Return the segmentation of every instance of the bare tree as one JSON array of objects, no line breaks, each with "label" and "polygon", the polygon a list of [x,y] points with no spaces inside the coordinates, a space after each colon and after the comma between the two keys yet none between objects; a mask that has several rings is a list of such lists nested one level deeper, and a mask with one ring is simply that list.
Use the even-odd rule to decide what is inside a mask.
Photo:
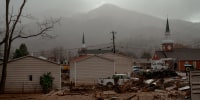
[{"label": "bare tree", "polygon": [[63,47],[61,46],[62,47],[57,47],[52,49],[51,52],[52,57],[55,58],[55,61],[63,64],[66,59],[66,54],[64,53],[66,53]]},{"label": "bare tree", "polygon": [[28,38],[32,37],[41,36],[51,38],[54,36],[48,34],[47,32],[50,31],[59,20],[52,20],[54,19],[47,20],[43,21],[45,22],[39,23],[38,24],[39,28],[38,32],[34,33],[25,33],[24,31],[24,27],[16,27],[19,26],[21,24],[22,18],[23,17],[28,17],[23,15],[22,16],[22,12],[27,1],[28,0],[22,0],[22,2],[18,11],[15,15],[12,8],[10,11],[11,6],[10,3],[13,0],[5,0],[6,9],[5,10],[5,31],[6,32],[0,33],[4,35],[1,41],[0,40],[0,45],[2,45],[3,43],[4,48],[3,46],[4,51],[3,58],[3,64],[1,80],[0,85],[0,93],[4,93],[5,87],[6,78],[7,74],[7,63],[8,63],[11,46],[14,40],[21,38]]}]

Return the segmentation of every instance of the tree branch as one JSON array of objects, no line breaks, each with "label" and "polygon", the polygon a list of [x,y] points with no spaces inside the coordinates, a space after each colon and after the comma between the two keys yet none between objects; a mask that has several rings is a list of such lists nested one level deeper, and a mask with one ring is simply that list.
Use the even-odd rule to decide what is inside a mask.
[{"label": "tree branch", "polygon": [[33,37],[43,34],[50,29],[54,27],[48,27],[44,29],[39,32],[39,33],[27,36],[21,36],[20,34],[12,39],[12,41],[18,38],[26,38]]},{"label": "tree branch", "polygon": [[57,23],[61,20],[59,19],[55,20],[51,19],[50,20],[46,20],[42,23],[37,23],[39,27],[40,28],[38,33],[29,35],[26,36],[21,34],[22,32],[23,34],[22,30],[19,32],[20,34],[12,38],[12,42],[13,41],[18,38],[26,38],[35,37],[40,35],[44,37],[52,38],[54,37],[46,33],[48,31],[53,31],[51,29],[55,26],[53,25]]},{"label": "tree branch", "polygon": [[9,22],[9,26],[12,21],[13,16],[14,18],[13,13],[13,6],[12,8],[10,16],[8,24]]},{"label": "tree branch", "polygon": [[23,3],[21,4],[19,12],[15,21],[12,27],[11,32],[10,39],[8,40],[12,41],[12,37],[14,33],[15,28],[19,20],[21,15],[26,2],[26,0],[23,0]]},{"label": "tree branch", "polygon": [[5,42],[5,38],[0,42],[0,46],[1,45]]}]

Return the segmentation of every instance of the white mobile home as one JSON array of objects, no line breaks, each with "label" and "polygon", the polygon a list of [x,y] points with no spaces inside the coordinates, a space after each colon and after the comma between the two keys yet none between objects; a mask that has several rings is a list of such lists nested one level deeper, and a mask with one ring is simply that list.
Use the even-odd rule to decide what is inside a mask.
[{"label": "white mobile home", "polygon": [[113,59],[115,62],[115,73],[124,74],[129,74],[129,76],[132,70],[133,60],[133,58],[126,56],[122,54],[116,53],[117,54],[111,53],[104,53],[106,54],[102,54],[98,55],[109,59]]},{"label": "white mobile home", "polygon": [[114,74],[115,70],[115,65],[113,60],[106,58],[94,55],[85,55],[77,58],[74,58],[70,63],[70,79],[73,83],[74,81],[76,85],[85,84],[92,84],[96,83],[98,78],[103,78],[110,77]]},{"label": "white mobile home", "polygon": [[[27,56],[19,58],[18,58],[8,62],[7,69],[7,75],[5,87],[5,93],[31,93],[42,92],[42,88],[40,85],[40,75],[41,77],[44,73],[51,72],[51,74],[54,78],[53,83],[53,88],[56,89],[61,89],[61,70],[60,65],[57,64],[46,60],[31,56]],[[2,72],[2,63],[0,66],[0,72]],[[1,78],[1,74],[3,73],[0,73],[0,80]]]}]

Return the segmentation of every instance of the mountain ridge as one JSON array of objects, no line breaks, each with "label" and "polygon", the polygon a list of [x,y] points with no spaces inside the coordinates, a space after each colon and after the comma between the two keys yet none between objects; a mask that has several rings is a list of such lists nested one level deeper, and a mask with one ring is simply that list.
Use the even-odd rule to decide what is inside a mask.
[{"label": "mountain ridge", "polygon": [[[81,48],[82,34],[84,31],[85,33],[86,46],[98,44],[111,43],[111,36],[110,32],[113,30],[117,32],[116,37],[116,42],[122,46],[128,45],[134,47],[141,47],[141,51],[145,50],[144,48],[148,49],[151,48],[157,48],[159,47],[164,36],[166,20],[161,19],[153,16],[147,15],[133,11],[127,10],[114,5],[106,4],[92,10],[86,13],[83,13],[69,17],[63,18],[61,21],[61,25],[56,26],[54,31],[58,36],[57,38],[51,41],[31,39],[25,40],[29,45],[27,46],[35,50],[34,46],[39,48],[36,50],[45,49],[62,46],[65,48]],[[198,24],[180,20],[169,19],[169,24],[173,39],[178,42],[190,42],[194,40],[200,39],[200,37],[198,34],[200,30],[198,27],[200,24]],[[190,35],[190,38],[188,38],[189,33],[194,35]],[[134,52],[134,48],[129,50]],[[43,45],[49,46],[46,48]],[[42,43],[40,47],[40,42],[44,43]]]}]

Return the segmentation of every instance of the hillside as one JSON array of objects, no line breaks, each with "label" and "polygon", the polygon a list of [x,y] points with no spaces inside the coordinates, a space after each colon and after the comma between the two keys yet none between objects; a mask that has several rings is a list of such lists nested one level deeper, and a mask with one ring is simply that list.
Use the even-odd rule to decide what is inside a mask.
[{"label": "hillside", "polygon": [[[92,10],[86,13],[77,14],[72,17],[68,17],[62,18],[60,25],[56,26],[53,32],[57,35],[57,38],[52,40],[39,40],[42,38],[37,38],[26,40],[21,40],[16,43],[25,41],[28,45],[28,47],[35,51],[45,49],[62,46],[65,48],[77,48],[81,47],[82,32],[86,32],[85,33],[86,46],[99,44],[110,43],[111,41],[111,36],[110,32],[113,30],[117,32],[116,37],[118,48],[124,49],[131,51],[131,52],[136,51],[150,50],[153,48],[158,48],[164,36],[166,21],[166,19],[160,19],[156,17],[151,16],[136,12],[124,9],[110,4],[107,4]],[[173,20],[169,18],[169,23],[173,39],[177,42],[183,43],[190,44],[200,38],[199,31],[200,33],[199,23],[193,23],[180,20]]]}]

